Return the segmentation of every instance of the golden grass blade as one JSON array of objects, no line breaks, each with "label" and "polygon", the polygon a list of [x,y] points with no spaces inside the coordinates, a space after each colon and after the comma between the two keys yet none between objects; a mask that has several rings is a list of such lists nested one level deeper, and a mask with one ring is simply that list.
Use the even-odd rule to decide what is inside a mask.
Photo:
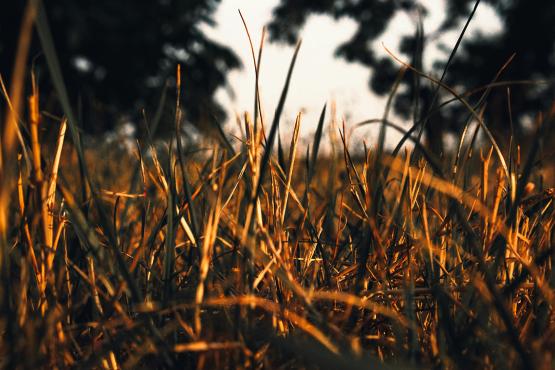
[{"label": "golden grass blade", "polygon": [[288,199],[291,187],[291,183],[293,175],[297,146],[301,121],[301,114],[299,114],[296,119],[292,138],[291,143],[289,157],[289,164],[285,192],[283,196],[282,211],[280,218],[280,225],[284,223],[287,206]]}]

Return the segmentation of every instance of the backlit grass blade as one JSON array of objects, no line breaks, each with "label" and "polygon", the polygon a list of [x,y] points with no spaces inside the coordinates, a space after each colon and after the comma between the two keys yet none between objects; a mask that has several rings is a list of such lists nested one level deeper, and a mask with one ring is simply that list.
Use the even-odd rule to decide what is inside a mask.
[{"label": "backlit grass blade", "polygon": [[260,43],[259,47],[258,58],[255,57],[254,45],[246,22],[240,10],[239,9],[239,14],[241,18],[243,24],[249,41],[250,49],[255,70],[255,81],[254,104],[254,129],[255,133],[258,129],[259,117],[260,119],[263,117],[259,116],[260,108],[259,81],[260,69],[262,58],[265,37],[266,35],[266,30],[263,26]]},{"label": "backlit grass blade", "polygon": [[314,138],[312,148],[312,155],[311,157],[308,178],[308,185],[310,185],[312,178],[313,178],[319,151],[320,144],[322,137],[324,123],[325,119],[326,111],[327,104],[325,104],[321,112],[318,122],[317,127]]},{"label": "backlit grass blade", "polygon": [[164,270],[163,275],[163,284],[164,288],[163,301],[166,305],[173,297],[174,286],[173,281],[175,261],[175,229],[174,225],[175,213],[175,199],[176,195],[175,186],[173,175],[172,151],[170,150],[168,154],[167,181],[169,187],[167,190],[167,206],[166,210],[167,214],[167,219],[165,241],[163,259],[163,266]]},{"label": "backlit grass blade", "polygon": [[278,162],[283,172],[287,172],[287,166],[286,164],[284,151],[281,139],[281,136],[278,129]]},{"label": "backlit grass blade", "polygon": [[252,199],[256,199],[260,193],[264,178],[265,173],[268,167],[273,146],[278,129],[281,116],[285,103],[293,71],[298,54],[301,45],[301,41],[299,41],[295,49],[289,68],[283,89],[277,106],[274,115],[265,150],[261,160],[261,166],[260,168],[258,182],[255,188]]},{"label": "backlit grass blade", "polygon": [[[474,6],[467,19],[463,28],[460,33],[454,46],[450,53],[449,57],[440,77],[439,81],[440,83],[436,85],[435,91],[431,102],[428,109],[431,110],[435,104],[439,97],[440,88],[451,65],[465,35],[466,31],[476,12],[481,0],[477,0],[474,5]],[[427,119],[422,122],[421,129],[418,134],[418,140],[420,140],[422,133],[424,129],[428,123]]]}]

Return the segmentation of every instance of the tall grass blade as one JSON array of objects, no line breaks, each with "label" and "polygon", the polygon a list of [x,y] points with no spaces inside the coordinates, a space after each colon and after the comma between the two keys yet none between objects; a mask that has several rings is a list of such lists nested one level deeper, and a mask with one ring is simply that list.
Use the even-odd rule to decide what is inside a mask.
[{"label": "tall grass blade", "polygon": [[41,0],[38,0],[38,11],[36,21],[37,32],[41,43],[53,84],[63,109],[68,119],[68,124],[74,145],[76,149],[81,170],[84,174],[87,180],[89,180],[88,172],[86,167],[83,149],[81,143],[79,132],[79,126],[71,105],[68,93],[63,77],[50,29],[44,4]]},{"label": "tall grass blade", "polygon": [[314,173],[319,152],[320,143],[322,138],[323,129],[325,120],[326,110],[327,104],[325,104],[321,112],[318,122],[317,127],[314,138],[312,148],[312,154],[311,156],[308,177],[308,185],[310,186]]},{"label": "tall grass blade", "polygon": [[277,106],[274,115],[265,150],[260,163],[261,163],[257,185],[256,185],[252,199],[256,199],[260,193],[267,168],[268,168],[273,146],[278,129],[281,116],[285,103],[293,71],[298,54],[301,45],[301,41],[299,41],[296,46],[289,68],[283,89]]}]

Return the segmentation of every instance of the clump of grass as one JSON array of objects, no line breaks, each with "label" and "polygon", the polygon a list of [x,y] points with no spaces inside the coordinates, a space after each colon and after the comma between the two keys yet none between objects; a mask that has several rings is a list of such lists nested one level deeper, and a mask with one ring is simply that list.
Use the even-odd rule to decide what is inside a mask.
[{"label": "clump of grass", "polygon": [[[148,135],[139,143],[135,155],[110,158],[110,153],[83,148],[52,49],[45,53],[68,117],[46,127],[36,84],[29,99],[28,114],[21,118],[21,129],[29,132],[18,145],[13,134],[1,169],[2,199],[14,199],[1,204],[2,224],[0,347],[2,367],[199,368],[431,368],[550,368],[555,349],[554,283],[554,189],[542,180],[538,143],[553,126],[555,109],[537,117],[537,134],[526,158],[506,161],[494,140],[480,148],[462,141],[459,154],[439,160],[409,134],[404,139],[413,141],[415,148],[388,152],[383,144],[386,127],[404,131],[383,117],[380,145],[355,154],[350,148],[345,128],[323,109],[311,147],[302,149],[297,136],[304,119],[297,117],[287,156],[282,146],[277,156],[272,151],[293,71],[297,47],[273,121],[268,126],[261,115],[256,85],[254,115],[242,118],[244,130],[237,150],[213,144],[209,156],[187,153],[180,140],[164,152],[156,150]],[[331,154],[319,154],[326,122],[332,128]],[[42,141],[41,128],[58,131],[56,145]],[[47,28],[39,10],[39,30],[45,49],[49,47]],[[478,113],[482,107],[468,107],[482,128],[487,127]],[[92,162],[105,161],[103,173],[91,170]],[[70,127],[73,143],[64,142],[66,126]],[[257,82],[262,52],[256,59],[253,49]],[[178,133],[181,120],[179,101],[175,109]],[[18,157],[17,166],[9,166],[5,159]],[[468,105],[462,96],[454,94],[456,99]]]}]

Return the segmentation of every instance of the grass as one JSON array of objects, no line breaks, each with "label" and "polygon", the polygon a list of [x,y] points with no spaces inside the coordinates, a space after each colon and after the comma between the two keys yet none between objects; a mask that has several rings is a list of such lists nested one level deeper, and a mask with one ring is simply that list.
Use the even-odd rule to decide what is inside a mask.
[{"label": "grass", "polygon": [[[458,150],[438,159],[408,133],[403,140],[413,141],[414,149],[385,150],[385,128],[407,131],[384,119],[373,121],[383,127],[377,146],[353,152],[349,143],[360,145],[325,107],[322,112],[313,141],[307,149],[300,146],[298,134],[304,118],[298,114],[288,148],[279,140],[279,122],[293,73],[297,46],[273,120],[266,124],[256,97],[253,118],[247,114],[241,119],[243,132],[232,153],[228,145],[210,144],[208,153],[191,153],[179,139],[160,150],[146,134],[132,154],[122,150],[83,146],[44,18],[38,10],[37,26],[55,86],[67,116],[56,121],[40,109],[38,87],[34,83],[25,116],[13,114],[6,119],[1,173],[1,245],[0,366],[7,368],[308,368],[552,368],[555,343],[554,201],[553,166],[538,148],[553,126],[555,110],[537,116],[533,138],[527,150],[519,147],[516,136],[505,154],[491,135],[485,143],[461,138]],[[436,80],[432,81],[466,106],[477,127],[467,126],[468,135],[489,132],[481,117],[488,88],[478,106],[471,107],[463,96]],[[257,82],[262,53],[252,49]],[[176,107],[176,130],[180,130],[182,117],[178,99]],[[4,90],[8,103],[22,99]],[[157,130],[157,118],[146,123],[148,130]],[[318,150],[327,139],[330,150],[326,155]],[[68,126],[73,141],[64,138]],[[400,74],[413,68],[402,64]]]}]

